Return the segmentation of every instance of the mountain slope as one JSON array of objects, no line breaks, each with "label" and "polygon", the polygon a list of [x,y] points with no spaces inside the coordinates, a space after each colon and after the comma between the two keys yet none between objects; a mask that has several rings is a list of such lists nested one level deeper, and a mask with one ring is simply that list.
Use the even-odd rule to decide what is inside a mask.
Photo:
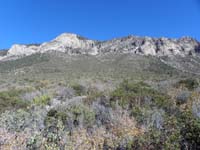
[{"label": "mountain slope", "polygon": [[116,150],[130,150],[139,149],[143,150],[178,149],[186,150],[191,149],[195,149],[200,146],[200,98],[200,65],[199,42],[191,38],[172,39],[162,38],[158,39],[154,38],[129,36],[124,38],[120,38],[107,41],[95,41],[84,38],[74,34],[63,34],[52,41],[40,44],[19,45],[15,45],[7,51],[0,51],[0,149],[18,149],[22,150],[45,149],[70,149],[87,150],[92,149],[105,150],[109,149]]},{"label": "mountain slope", "polygon": [[16,45],[12,46],[12,48],[7,51],[2,51],[0,57],[0,73],[2,80],[18,79],[23,80],[29,78],[42,79],[47,77],[53,80],[57,78],[61,80],[81,78],[99,78],[103,79],[118,78],[118,79],[127,78],[145,79],[146,78],[157,79],[157,80],[187,76],[196,76],[200,75],[199,66],[200,68],[199,42],[191,38],[171,39],[164,38],[156,39],[157,38],[129,36],[124,38],[120,38],[102,42],[98,41],[93,41],[75,34],[64,33],[53,40],[42,44]]}]

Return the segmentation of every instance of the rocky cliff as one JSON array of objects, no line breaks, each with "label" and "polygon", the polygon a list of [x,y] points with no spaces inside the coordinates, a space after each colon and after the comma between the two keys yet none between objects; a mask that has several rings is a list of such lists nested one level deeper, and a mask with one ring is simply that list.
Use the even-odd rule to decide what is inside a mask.
[{"label": "rocky cliff", "polygon": [[[27,56],[36,53],[44,53],[50,51],[57,51],[66,53],[70,55],[85,54],[92,55],[96,55],[108,53],[130,53],[143,55],[162,56],[167,56],[178,55],[182,56],[189,55],[194,55],[200,51],[200,43],[196,40],[192,38],[188,37],[184,37],[179,39],[159,38],[143,37],[133,36],[129,36],[122,38],[117,38],[112,40],[104,41],[96,41],[85,38],[75,34],[68,33],[64,33],[59,36],[52,40],[53,41],[43,43],[39,45],[21,45],[17,44],[12,46],[8,51],[6,56],[3,56],[3,58],[17,56]],[[2,56],[0,56],[1,58],[2,60]]]}]

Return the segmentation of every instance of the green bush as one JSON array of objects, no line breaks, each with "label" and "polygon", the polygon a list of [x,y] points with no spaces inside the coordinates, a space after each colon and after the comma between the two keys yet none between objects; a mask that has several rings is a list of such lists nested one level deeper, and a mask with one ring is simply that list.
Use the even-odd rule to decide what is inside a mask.
[{"label": "green bush", "polygon": [[[67,111],[72,114],[72,118],[74,123],[76,122],[77,125],[80,125],[78,124],[83,123],[84,126],[88,127],[94,124],[95,120],[95,113],[86,106],[84,105],[79,104],[81,105],[73,105],[68,108]],[[83,117],[83,122],[80,122],[80,118]]]},{"label": "green bush", "polygon": [[151,106],[155,106],[159,108],[169,109],[172,105],[172,102],[168,96],[164,94],[159,92],[152,88],[148,85],[142,82],[136,83],[132,83],[127,80],[125,80],[120,84],[118,88],[111,93],[110,105],[113,106],[116,102],[117,101],[119,105],[123,107],[123,108],[129,106],[132,110],[132,107],[139,106],[137,107]]},{"label": "green bush", "polygon": [[75,90],[77,95],[80,96],[86,93],[85,88],[85,87],[79,84],[73,84],[71,87]]},{"label": "green bush", "polygon": [[12,109],[26,108],[28,106],[28,102],[21,100],[20,95],[22,92],[22,90],[11,89],[11,90],[0,92],[0,113],[4,112],[5,110]]},{"label": "green bush", "polygon": [[74,127],[81,125],[82,125],[87,128],[87,127],[91,127],[95,122],[95,112],[94,112],[87,107],[88,106],[83,105],[79,104],[81,105],[72,105],[67,107],[66,110],[59,110],[51,109],[47,114],[47,118],[46,116],[45,121],[44,123],[46,127],[50,126],[54,126],[57,127],[59,121],[61,121],[64,126],[69,129],[69,128]]},{"label": "green bush", "polygon": [[44,122],[46,126],[53,125],[55,125],[56,126],[58,122],[58,120],[61,120],[63,124],[65,124],[67,120],[68,115],[67,114],[66,112],[61,111],[53,109],[51,109],[47,114],[47,115]]},{"label": "green bush", "polygon": [[181,80],[176,84],[177,87],[182,86],[186,87],[187,89],[192,90],[198,87],[199,85],[199,83],[196,79],[188,78],[189,79]]},{"label": "green bush", "polygon": [[37,97],[33,99],[33,104],[43,106],[48,105],[51,99],[51,97],[47,95],[43,95],[38,97]]},{"label": "green bush", "polygon": [[44,138],[40,135],[36,135],[38,134],[34,135],[27,139],[26,143],[26,147],[30,150],[33,150],[40,149],[40,148],[42,144],[42,138]]},{"label": "green bush", "polygon": [[179,123],[181,128],[181,134],[182,138],[185,143],[182,143],[182,145],[186,145],[191,149],[199,149],[200,147],[200,118],[196,117],[194,117],[194,116],[190,110],[185,110],[187,111],[182,112],[179,118],[177,119],[179,119]]},{"label": "green bush", "polygon": [[92,88],[94,89],[89,89],[87,93],[87,98],[84,99],[84,103],[90,105],[95,101],[101,99],[105,99],[105,96],[103,92],[96,90],[98,89]]},{"label": "green bush", "polygon": [[140,124],[141,123],[143,123],[144,119],[144,115],[142,109],[141,108],[136,106],[137,107],[133,107],[131,111],[131,116],[135,117],[136,121]]},{"label": "green bush", "polygon": [[127,146],[130,149],[139,149],[146,150],[144,149],[155,150],[176,150],[180,150],[181,145],[180,144],[181,139],[180,132],[180,128],[179,130],[177,119],[174,117],[170,117],[166,119],[164,124],[164,128],[162,129],[151,128],[144,133],[143,135],[136,137],[131,141],[130,140]]}]

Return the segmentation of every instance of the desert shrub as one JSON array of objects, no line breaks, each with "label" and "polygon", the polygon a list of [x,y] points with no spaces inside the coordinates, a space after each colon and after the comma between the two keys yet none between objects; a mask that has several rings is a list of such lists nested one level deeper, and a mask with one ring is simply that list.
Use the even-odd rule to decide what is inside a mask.
[{"label": "desert shrub", "polygon": [[109,124],[111,121],[111,116],[110,111],[112,110],[108,107],[105,107],[105,105],[102,105],[97,102],[94,102],[92,105],[92,107],[96,115],[95,116],[96,123],[98,126],[103,125]]},{"label": "desert shrub", "polygon": [[170,109],[172,105],[172,101],[170,99],[166,94],[158,92],[159,91],[155,90],[148,85],[142,82],[136,83],[132,83],[127,80],[125,80],[120,84],[118,88],[111,93],[110,105],[113,106],[114,106],[116,102],[121,106],[124,108],[125,108],[128,106],[130,108],[137,106],[141,107],[148,106],[161,108],[166,109]]},{"label": "desert shrub", "polygon": [[22,93],[22,90],[11,89],[11,90],[0,92],[0,113],[4,112],[5,110],[12,109],[26,108],[28,106],[28,102],[24,101],[20,98],[20,94]]},{"label": "desert shrub", "polygon": [[8,130],[9,131],[22,131],[27,128],[31,129],[35,131],[38,131],[44,129],[44,124],[43,124],[45,116],[46,116],[46,110],[38,108],[33,109],[29,110],[19,109],[15,111],[6,111],[0,115],[0,128],[4,128]]},{"label": "desert shrub", "polygon": [[19,131],[23,130],[28,123],[30,115],[29,113],[23,110],[20,109],[15,112],[6,111],[5,113],[1,114],[0,120],[1,120],[0,126],[12,131]]},{"label": "desert shrub", "polygon": [[51,97],[47,95],[41,95],[43,96],[35,97],[33,100],[33,104],[43,106],[48,105],[50,103]]},{"label": "desert shrub", "polygon": [[181,145],[184,148],[189,147],[189,149],[199,149],[200,147],[200,120],[199,118],[194,116],[190,110],[186,110],[180,114],[179,121],[181,129],[182,142]]},{"label": "desert shrub", "polygon": [[127,143],[126,147],[131,150],[132,149],[151,150],[169,149],[172,150],[179,150],[180,148],[180,140],[181,142],[180,130],[178,126],[178,122],[176,118],[177,117],[169,117],[165,119],[162,129],[159,129],[152,127],[147,130],[146,131],[143,135],[135,137]]},{"label": "desert shrub", "polygon": [[40,146],[41,148],[43,138],[42,135],[38,134],[34,134],[36,135],[33,135],[29,138],[28,138],[26,142],[26,146],[28,150],[33,150],[40,149]]},{"label": "desert shrub", "polygon": [[191,95],[189,91],[181,91],[181,93],[180,91],[176,97],[176,104],[180,105],[183,104],[187,103],[187,102]]},{"label": "desert shrub", "polygon": [[94,112],[85,106],[81,105],[71,105],[64,109],[52,109],[48,112],[46,117],[44,121],[45,128],[44,133],[44,137],[46,137],[48,145],[51,143],[58,145],[59,144],[64,133],[69,133],[70,136],[72,136],[72,133],[76,131],[76,129],[77,129],[81,127],[87,128],[92,126],[94,124],[95,120],[95,116]]},{"label": "desert shrub", "polygon": [[71,105],[66,108],[67,109],[61,110],[51,109],[48,113],[46,117],[44,122],[46,127],[57,127],[59,121],[64,125],[66,130],[67,129],[71,131],[74,127],[85,127],[87,128],[93,126],[95,122],[95,112],[91,109],[84,105],[80,104],[74,104],[76,105]]},{"label": "desert shrub", "polygon": [[63,124],[65,124],[67,120],[67,116],[68,117],[66,112],[61,111],[53,109],[50,109],[52,110],[48,110],[50,111],[48,112],[46,117],[44,121],[46,127],[47,126],[57,126],[58,120],[61,120]]},{"label": "desert shrub", "polygon": [[142,108],[141,108],[137,106],[135,107],[133,107],[130,114],[131,116],[135,117],[135,118],[137,122],[137,123],[142,124],[144,123],[144,116]]},{"label": "desert shrub", "polygon": [[75,90],[71,88],[67,87],[59,87],[56,92],[56,97],[59,101],[60,100],[66,101],[66,99],[69,99],[73,97],[74,95],[75,97]]},{"label": "desert shrub", "polygon": [[95,115],[94,111],[87,107],[87,106],[79,104],[80,105],[73,105],[67,108],[67,111],[72,115],[70,119],[74,120],[73,121],[73,123],[76,127],[76,125],[80,125],[82,124],[84,126],[89,127],[93,125],[95,120]]},{"label": "desert shrub", "polygon": [[197,101],[193,101],[191,109],[193,110],[191,110],[194,116],[198,118],[200,118],[200,102],[198,99]]},{"label": "desert shrub", "polygon": [[153,127],[157,129],[161,129],[163,127],[164,119],[165,115],[166,115],[164,111],[161,109],[154,108],[152,109],[143,107],[139,107],[135,106],[137,107],[133,107],[130,114],[132,116],[135,118],[138,124],[138,125],[142,125],[146,128],[150,128]]},{"label": "desert shrub", "polygon": [[71,85],[72,89],[74,89],[77,95],[80,96],[84,94],[86,94],[86,90],[85,87],[81,85],[76,83],[77,84],[73,84]]},{"label": "desert shrub", "polygon": [[89,105],[90,105],[96,101],[103,101],[101,100],[106,99],[107,102],[108,100],[107,101],[106,97],[103,92],[99,91],[98,90],[94,88],[95,89],[89,89],[87,92],[87,98],[84,99],[84,103],[85,103]]},{"label": "desert shrub", "polygon": [[35,99],[33,98],[39,97],[43,95],[44,95],[44,93],[48,92],[45,90],[33,90],[29,92],[27,92],[20,94],[22,96],[20,96],[22,100],[26,101],[31,102]]},{"label": "desert shrub", "polygon": [[176,88],[177,87],[183,86],[190,90],[193,90],[199,86],[199,83],[196,79],[188,78],[189,79],[181,80],[176,84]]},{"label": "desert shrub", "polygon": [[[194,115],[192,111],[188,108],[186,108],[186,109],[178,111],[172,115],[165,115],[163,119],[162,127],[160,128],[156,128],[156,126],[151,126],[143,136],[135,138],[135,139],[132,144],[131,143],[133,149],[172,149],[176,150],[181,149],[185,150],[190,149],[199,149],[200,147],[200,119]],[[140,111],[139,109],[139,113],[144,115],[145,114],[140,112],[141,110]]]},{"label": "desert shrub", "polygon": [[40,89],[47,88],[50,83],[50,81],[48,80],[38,80],[40,81],[36,81],[35,84],[36,89]]}]

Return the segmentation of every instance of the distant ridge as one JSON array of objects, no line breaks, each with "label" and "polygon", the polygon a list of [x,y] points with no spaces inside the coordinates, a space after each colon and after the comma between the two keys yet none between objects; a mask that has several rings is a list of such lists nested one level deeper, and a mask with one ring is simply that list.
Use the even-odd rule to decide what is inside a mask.
[{"label": "distant ridge", "polygon": [[97,41],[86,38],[76,34],[70,33],[63,33],[51,41],[40,44],[32,44],[24,45],[16,44],[11,47],[7,52],[0,52],[0,59],[11,57],[21,57],[30,55],[36,53],[44,53],[50,51],[57,51],[66,53],[70,55],[79,55],[83,54],[94,55],[99,55],[107,53],[129,53],[143,55],[150,55],[159,57],[162,56],[166,56],[181,55],[179,56],[194,55],[200,52],[200,43],[196,40],[190,37],[183,37],[179,39],[163,38],[157,38],[145,37],[133,36],[131,35],[126,37],[120,38],[116,38],[111,40],[103,41]]}]

